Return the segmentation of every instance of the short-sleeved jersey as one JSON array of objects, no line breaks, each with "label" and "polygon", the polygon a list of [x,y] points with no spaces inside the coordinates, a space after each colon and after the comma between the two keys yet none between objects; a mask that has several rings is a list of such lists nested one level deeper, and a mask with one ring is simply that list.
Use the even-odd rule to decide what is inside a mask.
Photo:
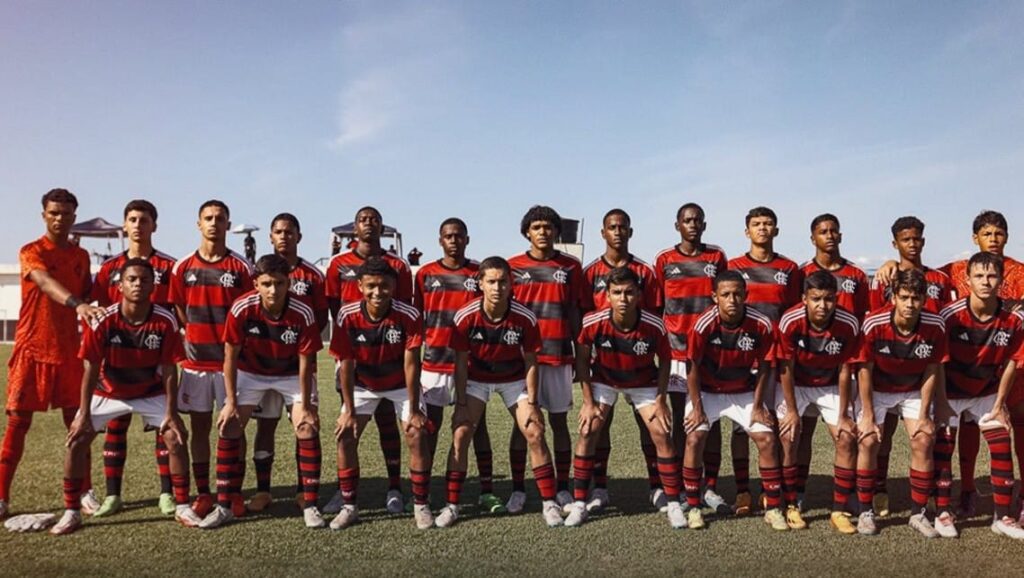
[{"label": "short-sleeved jersey", "polygon": [[77,317],[75,310],[51,299],[28,277],[32,271],[44,271],[74,296],[84,299],[90,293],[91,279],[88,252],[70,244],[60,247],[44,236],[22,247],[19,254],[21,282],[21,303],[15,335],[14,347],[10,359],[13,363],[22,354],[35,361],[50,364],[60,364],[74,358],[80,345]]},{"label": "short-sleeved jersey", "polygon": [[893,320],[894,310],[890,307],[870,313],[863,322],[861,351],[853,363],[874,362],[872,377],[874,391],[886,393],[904,393],[920,390],[925,370],[930,364],[944,363],[947,359],[947,339],[942,318],[937,315],[922,311],[916,328],[908,335],[901,335],[897,330]]},{"label": "short-sleeved jersey", "polygon": [[347,304],[340,309],[330,345],[330,351],[338,361],[353,360],[355,364],[355,384],[372,391],[388,391],[407,387],[404,366],[405,351],[418,350],[422,343],[422,321],[418,311],[411,305],[393,299],[390,308],[384,317],[375,321],[371,319],[363,301]]},{"label": "short-sleeved jersey", "polygon": [[[1003,299],[1020,300],[1024,297],[1024,264],[1004,255],[1003,261],[1004,265],[1003,281],[1000,286],[998,296]],[[967,273],[968,260],[958,260],[945,265],[939,269],[948,276],[953,287],[956,298],[964,298],[970,296],[970,290]]]},{"label": "short-sleeved jersey", "polygon": [[299,355],[314,355],[323,348],[322,341],[313,310],[300,300],[289,295],[281,315],[276,319],[269,316],[261,304],[259,293],[254,290],[240,297],[232,306],[225,324],[223,342],[240,348],[238,368],[243,371],[264,376],[293,376],[299,373]]},{"label": "short-sleeved jersey", "polygon": [[713,280],[717,274],[727,269],[727,259],[723,250],[718,246],[705,244],[697,255],[686,255],[676,246],[662,251],[656,256],[655,269],[661,291],[663,303],[663,319],[669,336],[673,359],[685,361],[688,334],[698,318],[712,305]]},{"label": "short-sleeved jersey", "polygon": [[[938,270],[924,267],[923,271],[925,275],[926,292],[923,310],[936,315],[953,299],[953,287],[948,275]],[[892,294],[892,285],[881,285],[876,277],[872,282],[870,294],[870,306],[872,311],[886,307],[891,304]]]},{"label": "short-sleeved jersey", "polygon": [[326,294],[326,279],[323,273],[314,265],[304,259],[300,258],[289,274],[290,283],[289,294],[302,302],[312,309],[315,315],[321,315],[325,320],[328,310],[328,304]]},{"label": "short-sleeved jersey", "polygon": [[525,253],[512,257],[509,262],[513,272],[513,293],[516,301],[530,309],[537,318],[542,341],[542,347],[537,363],[549,365],[563,365],[573,363],[573,329],[570,322],[570,311],[576,308],[581,314],[590,298],[584,285],[581,263],[576,258],[561,252],[556,252],[549,260],[540,261]]},{"label": "short-sleeved jersey", "polygon": [[[95,276],[90,297],[90,301],[96,301],[99,305],[104,307],[120,302],[121,298],[120,282],[121,278],[121,269],[129,257],[126,251],[104,260]],[[154,288],[150,298],[151,302],[173,311],[173,305],[170,298],[170,288],[173,268],[176,261],[173,257],[159,251],[154,250],[146,259],[154,269]]]},{"label": "short-sleeved jersey", "polygon": [[[609,265],[602,256],[588,264],[583,271],[583,275],[589,295],[586,301],[587,310],[600,310],[610,306],[607,294],[607,276],[615,267]],[[660,288],[654,270],[650,265],[630,254],[626,267],[635,272],[640,280],[640,308],[649,311],[655,311],[661,306]]]},{"label": "short-sleeved jersey", "polygon": [[949,359],[945,367],[947,394],[950,399],[959,399],[981,397],[996,393],[1006,364],[1012,360],[1019,365],[1024,364],[1024,313],[1006,311],[1001,304],[997,312],[990,320],[980,321],[971,311],[968,297],[956,301],[944,308],[940,314],[946,325]]},{"label": "short-sleeved jersey", "polygon": [[794,261],[775,253],[768,262],[758,262],[746,254],[728,261],[728,269],[739,272],[746,281],[747,289],[746,306],[766,315],[773,323],[777,323],[785,311],[801,300],[803,280],[801,269]]},{"label": "short-sleeved jersey", "polygon": [[454,351],[450,346],[455,325],[455,314],[464,306],[478,296],[478,286],[476,275],[479,269],[479,263],[469,259],[460,267],[453,269],[445,266],[440,259],[422,266],[417,272],[415,279],[414,304],[423,312],[424,336],[424,345],[423,370],[451,375],[454,371]]},{"label": "short-sleeved jersey", "polygon": [[120,302],[107,307],[98,320],[85,328],[79,357],[93,364],[100,364],[100,373],[95,394],[102,397],[125,400],[156,396],[165,394],[161,366],[175,364],[182,355],[179,328],[175,314],[159,305],[153,305],[147,318],[140,324],[131,324],[121,313]]},{"label": "short-sleeved jersey", "polygon": [[658,360],[666,364],[672,354],[662,319],[650,313],[641,310],[634,328],[625,332],[616,327],[612,320],[612,309],[605,308],[588,314],[584,317],[578,343],[591,347],[591,381],[619,388],[656,387],[658,377]]},{"label": "short-sleeved jersey", "polygon": [[[333,257],[327,268],[326,275],[326,296],[331,299],[337,299],[344,305],[361,301],[362,297],[358,284],[358,269],[366,259],[353,249]],[[389,266],[397,272],[397,281],[392,298],[410,305],[413,300],[413,280],[410,266],[404,259],[390,252],[384,252],[379,255]]]},{"label": "short-sleeved jersey", "polygon": [[483,310],[481,297],[460,308],[455,317],[455,329],[452,334],[452,348],[457,352],[466,352],[468,359],[468,380],[482,383],[507,383],[525,379],[524,353],[540,353],[542,345],[537,319],[532,311],[514,300],[510,301],[509,307],[502,319],[495,321],[488,319]]},{"label": "short-sleeved jersey", "polygon": [[233,251],[229,251],[223,258],[215,262],[205,261],[197,252],[178,261],[172,271],[171,290],[171,299],[174,304],[183,308],[185,313],[185,346],[186,360],[182,363],[183,368],[199,371],[222,371],[224,358],[223,334],[225,322],[233,302],[253,288],[253,272],[249,262]]},{"label": "short-sleeved jersey", "polygon": [[785,313],[779,323],[775,353],[775,358],[780,361],[793,361],[794,385],[802,387],[813,387],[832,386],[837,384],[841,367],[859,354],[860,322],[853,314],[841,307],[837,307],[829,324],[822,330],[815,329],[808,318],[806,306],[800,303]]},{"label": "short-sleeved jersey", "polygon": [[830,270],[825,268],[812,259],[801,265],[801,272],[804,279],[816,271],[826,271],[832,274],[837,283],[837,304],[861,320],[867,313],[870,306],[869,299],[870,283],[865,272],[843,258],[840,269]]},{"label": "short-sleeved jersey", "polygon": [[688,360],[699,368],[701,391],[712,393],[741,393],[755,390],[757,377],[756,372],[761,361],[772,361],[775,336],[772,321],[753,307],[747,307],[743,319],[735,326],[730,326],[722,322],[717,306],[708,309],[697,321],[689,335]]}]

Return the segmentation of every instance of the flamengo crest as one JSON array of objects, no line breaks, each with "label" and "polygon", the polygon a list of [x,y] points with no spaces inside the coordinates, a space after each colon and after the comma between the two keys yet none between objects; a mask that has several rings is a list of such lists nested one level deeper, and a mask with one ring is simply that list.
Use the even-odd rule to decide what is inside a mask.
[{"label": "flamengo crest", "polygon": [[389,327],[385,333],[384,337],[387,342],[391,344],[396,344],[402,342],[402,331],[395,327]]},{"label": "flamengo crest", "polygon": [[753,351],[755,346],[755,341],[749,334],[743,333],[737,341],[737,347],[742,351],[747,351],[745,352]]},{"label": "flamengo crest", "polygon": [[143,342],[144,346],[148,349],[152,350],[156,350],[160,348],[162,343],[162,339],[160,335],[151,333],[146,336]]}]

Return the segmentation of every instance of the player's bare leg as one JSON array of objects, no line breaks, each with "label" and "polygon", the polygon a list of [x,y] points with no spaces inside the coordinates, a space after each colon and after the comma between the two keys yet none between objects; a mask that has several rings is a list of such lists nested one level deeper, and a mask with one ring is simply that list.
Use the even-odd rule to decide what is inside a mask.
[{"label": "player's bare leg", "polygon": [[249,511],[258,512],[265,510],[272,502],[271,488],[272,472],[274,460],[276,434],[279,417],[272,418],[256,418],[256,433],[253,445],[254,452],[253,461],[257,484],[257,492],[249,501],[246,506]]},{"label": "player's bare leg", "polygon": [[350,429],[343,432],[338,439],[337,455],[338,482],[344,503],[340,511],[330,523],[330,530],[340,530],[346,528],[358,521],[357,499],[360,476],[358,446],[362,435],[371,417],[370,415],[355,415],[356,425],[355,431]]},{"label": "player's bare leg", "polygon": [[542,500],[542,515],[548,527],[557,527],[563,524],[561,509],[555,500],[556,492],[555,470],[545,437],[545,428],[542,420],[534,419],[530,404],[524,401],[509,409],[514,413],[518,428],[522,433],[526,441],[529,452],[532,469],[537,487]]},{"label": "player's bare leg", "polygon": [[190,412],[189,416],[191,436],[190,445],[193,476],[195,480],[197,495],[192,507],[196,514],[203,518],[210,513],[214,505],[214,501],[210,489],[210,464],[211,452],[209,439],[212,429],[212,412]]},{"label": "player's bare leg", "polygon": [[748,435],[758,448],[759,468],[761,476],[763,494],[766,499],[766,509],[764,520],[775,530],[789,530],[790,528],[781,510],[782,469],[779,463],[779,441],[775,432],[753,432]]},{"label": "player's bare leg", "polygon": [[882,427],[882,436],[877,457],[876,476],[873,508],[877,516],[886,518],[889,514],[889,502],[887,490],[887,482],[889,466],[889,458],[892,446],[892,440],[899,422],[899,417],[894,414],[887,414]]},{"label": "player's bare leg", "polygon": [[468,395],[465,408],[466,416],[464,423],[456,423],[453,416],[452,430],[453,440],[448,454],[446,476],[447,504],[439,513],[435,519],[435,524],[442,528],[449,527],[458,519],[460,511],[459,507],[462,487],[466,478],[468,466],[468,452],[471,441],[475,443],[475,436],[484,417],[486,402]]},{"label": "player's bare leg", "polygon": [[380,445],[384,459],[388,477],[388,490],[386,496],[385,507],[390,514],[398,514],[404,511],[404,502],[401,487],[401,451],[402,439],[393,403],[387,399],[382,399],[379,403],[373,417],[378,429]]},{"label": "player's bare leg", "polygon": [[75,532],[82,526],[82,516],[80,503],[84,480],[87,471],[90,467],[88,450],[96,436],[95,432],[91,431],[87,434],[82,435],[73,440],[65,453],[63,490],[65,511],[59,521],[49,530],[52,535],[63,535]]},{"label": "player's bare leg", "polygon": [[928,517],[928,500],[935,485],[933,453],[936,433],[918,428],[919,420],[904,417],[903,421],[907,432],[910,437],[910,450],[911,454],[910,473],[911,499],[913,505],[910,520],[911,527],[917,530],[926,537],[930,538],[939,536]]},{"label": "player's bare leg", "polygon": [[662,489],[657,467],[657,453],[648,431],[641,415],[633,408],[633,415],[638,429],[641,451],[644,458],[648,477],[649,489],[649,494],[652,505],[660,510],[667,509],[667,500]]},{"label": "player's bare leg", "polygon": [[317,507],[320,485],[320,478],[322,466],[322,449],[319,434],[319,430],[314,424],[302,421],[303,407],[302,402],[294,404],[291,413],[292,425],[296,437],[299,478],[304,505],[303,514],[304,522],[307,528],[321,528],[327,525]]},{"label": "player's bare leg", "polygon": [[512,491],[506,506],[507,511],[512,514],[520,514],[525,506],[526,497],[525,490],[525,474],[527,458],[527,442],[519,428],[513,428],[510,435],[509,448],[509,456],[510,474],[512,485]]}]

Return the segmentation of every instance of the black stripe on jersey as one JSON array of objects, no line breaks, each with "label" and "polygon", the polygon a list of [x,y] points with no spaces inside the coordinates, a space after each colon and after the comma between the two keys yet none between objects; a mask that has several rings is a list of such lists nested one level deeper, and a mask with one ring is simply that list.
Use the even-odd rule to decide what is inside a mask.
[{"label": "black stripe on jersey", "polygon": [[[732,331],[724,332],[720,328],[708,334],[705,349],[718,348],[725,350],[736,351],[741,350],[752,351],[760,346],[761,336],[756,333],[751,333],[744,331]],[[740,349],[739,344],[740,338],[747,338],[752,340],[753,342],[748,349]]]},{"label": "black stripe on jersey", "polygon": [[546,283],[563,285],[568,283],[568,272],[565,267],[553,266],[532,266],[526,269],[513,271],[514,281],[514,285],[520,285],[534,283]]},{"label": "black stripe on jersey", "polygon": [[303,329],[297,326],[269,324],[259,319],[250,318],[245,320],[242,331],[245,336],[249,338],[258,338],[280,343],[289,343],[281,337],[286,333],[291,332],[294,339],[291,343],[297,343],[298,337]]},{"label": "black stripe on jersey", "polygon": [[194,344],[186,340],[185,348],[188,359],[196,362],[211,361],[223,361],[224,357],[224,346],[218,343],[202,344]]},{"label": "black stripe on jersey", "polygon": [[228,313],[228,307],[218,306],[200,306],[196,307],[186,307],[186,322],[189,324],[195,324],[208,325],[212,324],[221,325],[225,324]]},{"label": "black stripe on jersey", "polygon": [[356,375],[364,375],[373,378],[380,378],[392,376],[399,374],[404,375],[404,359],[396,359],[378,365],[356,364]]},{"label": "black stripe on jersey", "polygon": [[[931,344],[923,342],[913,342],[907,343],[899,341],[880,340],[876,340],[873,345],[874,353],[878,356],[884,356],[901,360],[916,360],[923,359],[930,356],[933,346]],[[922,346],[927,346],[927,352],[917,350]]]},{"label": "black stripe on jersey", "polygon": [[809,376],[816,379],[820,379],[829,378],[830,382],[834,382],[839,373],[839,368],[820,368],[803,365],[800,365],[796,372]]},{"label": "black stripe on jersey", "polygon": [[432,328],[445,327],[453,327],[455,324],[455,319],[456,311],[446,310],[430,310],[424,312],[424,326]]},{"label": "black stripe on jersey", "polygon": [[455,357],[454,351],[447,347],[430,347],[428,346],[424,348],[424,353],[423,362],[438,365],[454,363]]},{"label": "black stripe on jersey", "polygon": [[205,286],[228,288],[237,288],[242,287],[244,281],[243,276],[236,271],[227,271],[223,269],[208,267],[186,269],[182,276],[185,282],[186,287]]},{"label": "black stripe on jersey", "polygon": [[698,295],[689,297],[665,299],[665,315],[681,315],[698,314],[708,309],[713,303],[711,296],[705,295]]},{"label": "black stripe on jersey", "polygon": [[292,374],[297,373],[299,369],[299,363],[298,356],[284,359],[278,359],[261,355],[255,351],[251,351],[247,353],[260,369],[277,374],[291,373]]},{"label": "black stripe on jersey", "polygon": [[470,354],[469,364],[472,365],[474,373],[492,376],[520,375],[525,369],[525,364],[522,358],[518,358],[510,360],[506,360],[490,361],[482,359]]},{"label": "black stripe on jersey", "polygon": [[773,285],[784,285],[787,283],[780,283],[777,277],[781,273],[788,279],[791,274],[784,270],[772,267],[762,266],[742,269],[742,274],[745,280],[749,283],[753,283]]},{"label": "black stripe on jersey", "polygon": [[[614,387],[618,384],[634,382],[637,378],[638,374],[643,375],[640,371],[635,372],[612,368],[605,366],[601,366],[600,370],[600,374],[607,377],[612,383],[606,384]],[[656,382],[656,373],[649,369],[643,369],[642,372],[652,374],[651,383]],[[646,385],[639,385],[640,388]]]},{"label": "black stripe on jersey", "polygon": [[350,340],[353,347],[379,347],[384,344],[394,344],[403,343],[406,339],[405,331],[401,324],[395,323],[382,324],[368,328],[358,328],[352,331],[352,336]]},{"label": "black stripe on jersey", "polygon": [[663,266],[662,273],[663,278],[667,281],[678,279],[687,279],[697,277],[707,277],[712,278],[716,276],[718,272],[716,263],[700,260],[693,260],[682,262],[668,262]]},{"label": "black stripe on jersey", "polygon": [[424,293],[443,292],[453,292],[476,291],[476,281],[473,277],[463,274],[428,274],[423,277],[422,289]]},{"label": "black stripe on jersey", "polygon": [[753,373],[750,368],[740,367],[719,367],[715,364],[708,357],[704,357],[701,362],[701,366],[708,372],[713,375],[718,379],[725,382],[735,382],[745,380],[750,387],[756,386],[756,373]]},{"label": "black stripe on jersey", "polygon": [[157,373],[157,367],[135,367],[129,368],[117,367],[110,364],[104,364],[103,371],[104,376],[110,379],[114,383],[110,384],[115,387],[120,384],[139,384],[153,382]]},{"label": "black stripe on jersey", "polygon": [[873,370],[879,374],[875,381],[884,381],[885,383],[892,384],[900,388],[912,387],[916,385],[921,381],[922,375],[918,374],[892,374],[885,371],[876,364]]},{"label": "black stripe on jersey", "polygon": [[553,302],[533,302],[528,305],[528,307],[537,319],[560,320],[564,319],[564,309],[561,303]]},{"label": "black stripe on jersey", "polygon": [[814,354],[829,357],[833,355],[827,352],[827,348],[830,344],[835,343],[845,347],[847,344],[837,337],[831,336],[821,336],[794,334],[789,336],[790,341],[795,349],[806,351]]},{"label": "black stripe on jersey", "polygon": [[646,351],[653,354],[657,350],[656,345],[650,338],[640,339],[635,339],[625,338],[615,334],[602,334],[598,333],[595,338],[592,348],[595,350],[599,350],[603,351],[610,350],[622,355],[632,356],[637,355],[634,349],[638,341],[643,341],[646,346]]},{"label": "black stripe on jersey", "polygon": [[[981,347],[989,345],[994,345],[994,340],[997,334],[1007,332],[1003,329],[995,326],[982,328],[962,327],[956,329],[956,334],[949,336],[952,341],[968,344],[975,347]],[[955,345],[951,344],[951,347]]]},{"label": "black stripe on jersey", "polygon": [[550,356],[573,356],[573,341],[569,338],[564,339],[542,339],[542,344],[540,354]]},{"label": "black stripe on jersey", "polygon": [[982,365],[975,363],[966,363],[952,359],[946,363],[947,369],[946,375],[948,380],[955,383],[958,376],[962,375],[975,380],[985,380],[989,385],[997,379],[997,373],[1000,365]]},{"label": "black stripe on jersey", "polygon": [[107,345],[112,348],[116,348],[140,350],[157,350],[161,348],[163,344],[163,333],[160,331],[127,331],[121,328],[111,327],[107,334]]}]

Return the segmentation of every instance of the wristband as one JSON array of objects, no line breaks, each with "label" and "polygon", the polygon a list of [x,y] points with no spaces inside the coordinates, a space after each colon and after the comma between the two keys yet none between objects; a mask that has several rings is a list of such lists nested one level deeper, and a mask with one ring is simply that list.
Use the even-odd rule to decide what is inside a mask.
[{"label": "wristband", "polygon": [[77,297],[73,295],[69,295],[69,297],[65,300],[64,305],[70,308],[75,309],[84,302]]}]

